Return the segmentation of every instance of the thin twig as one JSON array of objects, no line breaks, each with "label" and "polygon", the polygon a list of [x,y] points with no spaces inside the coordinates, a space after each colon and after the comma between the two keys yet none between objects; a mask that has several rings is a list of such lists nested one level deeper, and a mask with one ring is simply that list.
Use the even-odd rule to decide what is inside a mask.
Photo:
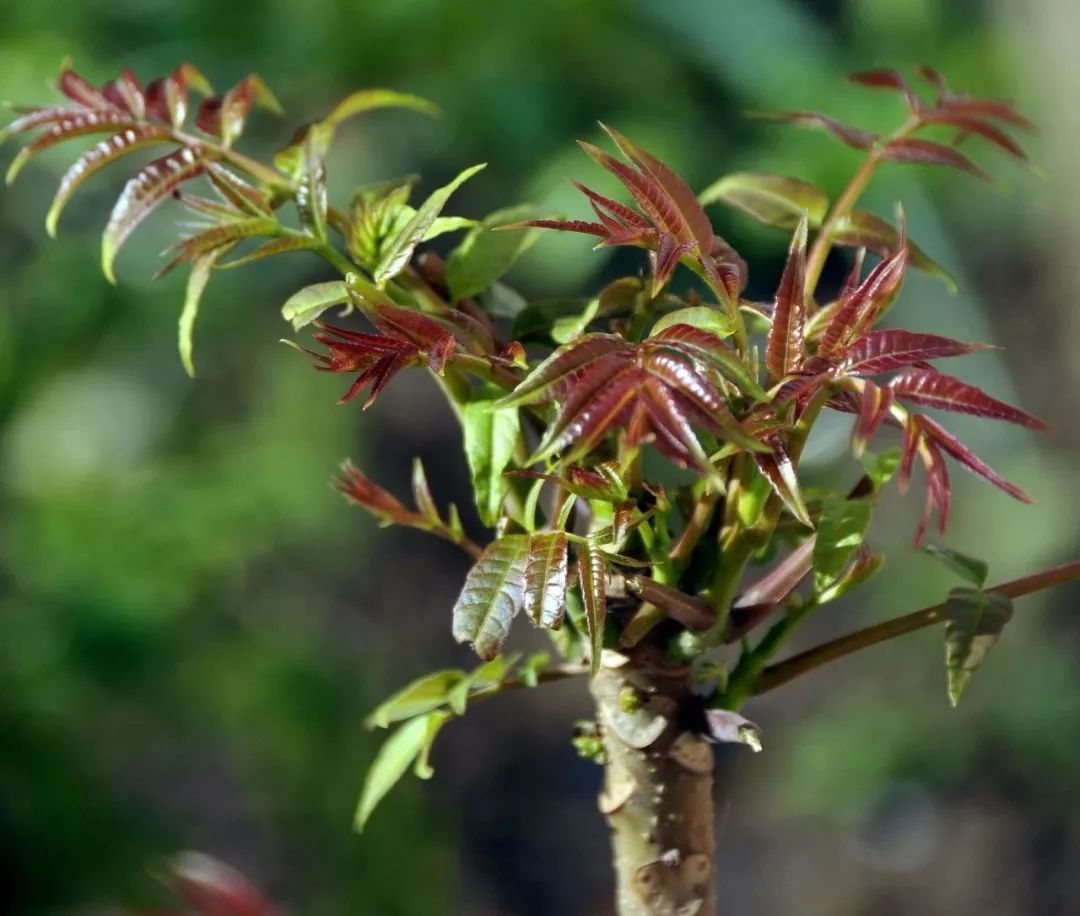
[{"label": "thin twig", "polygon": [[[754,688],[755,696],[770,691],[821,666],[882,642],[943,622],[945,603],[940,603],[846,635],[808,650],[765,669]],[[1080,579],[1080,559],[1004,583],[988,590],[1012,598],[1024,596],[1053,586]]]}]

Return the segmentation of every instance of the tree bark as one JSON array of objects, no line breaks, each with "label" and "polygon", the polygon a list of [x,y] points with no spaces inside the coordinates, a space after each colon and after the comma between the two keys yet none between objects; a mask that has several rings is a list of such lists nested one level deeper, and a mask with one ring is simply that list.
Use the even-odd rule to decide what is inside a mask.
[{"label": "tree bark", "polygon": [[598,803],[611,828],[613,861],[616,878],[616,905],[618,916],[715,916],[713,772],[713,748],[686,727],[693,698],[688,667],[671,663],[654,647],[641,646],[630,655],[607,658],[591,685],[605,757],[604,787]]}]

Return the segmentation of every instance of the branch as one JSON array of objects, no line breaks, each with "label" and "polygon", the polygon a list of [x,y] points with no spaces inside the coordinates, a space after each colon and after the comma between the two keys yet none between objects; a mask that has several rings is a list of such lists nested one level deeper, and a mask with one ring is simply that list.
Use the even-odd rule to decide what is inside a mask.
[{"label": "branch", "polygon": [[509,691],[536,686],[541,683],[548,683],[588,675],[590,671],[589,665],[572,664],[568,663],[541,669],[535,672],[536,685],[527,681],[522,677],[507,678],[499,683],[479,690],[469,695],[468,699],[470,703],[497,695]]},{"label": "branch", "polygon": [[[808,650],[765,669],[754,688],[754,695],[765,693],[817,668],[861,650],[906,634],[943,622],[945,603],[941,603],[846,635]],[[1057,585],[1080,579],[1080,559],[1001,584],[988,590],[1013,599]]]}]

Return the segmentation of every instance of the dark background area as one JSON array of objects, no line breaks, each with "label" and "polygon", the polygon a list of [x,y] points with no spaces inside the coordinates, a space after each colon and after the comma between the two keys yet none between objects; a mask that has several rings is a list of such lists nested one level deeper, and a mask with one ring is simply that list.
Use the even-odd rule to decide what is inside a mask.
[{"label": "dark background area", "polygon": [[[469,505],[458,434],[433,385],[419,372],[396,380],[369,413],[334,405],[344,379],[319,375],[283,345],[279,307],[292,290],[327,275],[305,255],[214,278],[197,328],[198,379],[187,379],[174,350],[182,277],[151,284],[152,257],[174,234],[176,212],[166,207],[121,256],[117,288],[100,277],[96,239],[125,170],[97,177],[65,213],[58,242],[46,243],[43,212],[70,153],[43,157],[0,197],[0,914],[81,913],[153,899],[153,862],[176,849],[199,848],[242,867],[298,915],[504,914],[518,916],[608,912],[607,838],[594,806],[599,774],[569,748],[571,721],[588,713],[580,685],[561,685],[479,706],[440,739],[433,783],[403,783],[359,838],[349,828],[361,777],[378,744],[362,720],[381,696],[430,668],[471,661],[449,638],[449,611],[467,565],[451,548],[413,532],[379,532],[326,485],[339,459],[351,454],[374,478],[404,495],[413,454],[423,457],[438,499]],[[1044,127],[1032,148],[1045,180],[990,155],[980,159],[1015,189],[1004,197],[964,176],[901,168],[884,170],[868,201],[881,214],[903,198],[914,238],[960,279],[955,297],[934,279],[912,276],[892,319],[908,327],[1006,345],[968,359],[965,376],[1047,418],[1054,432],[1037,438],[992,424],[955,424],[993,465],[1036,496],[1026,507],[958,471],[950,545],[989,559],[994,582],[1077,555],[1080,204],[1076,4],[916,0],[659,0],[191,2],[0,2],[0,97],[34,105],[52,98],[46,83],[66,56],[97,82],[127,63],[146,81],[189,59],[221,87],[255,70],[277,91],[290,120],[255,119],[248,147],[265,155],[356,87],[386,86],[430,96],[445,112],[439,123],[387,112],[345,129],[331,165],[332,188],[343,197],[356,182],[420,171],[428,190],[477,160],[491,165],[456,196],[452,212],[475,216],[524,200],[579,214],[567,177],[598,178],[572,141],[597,138],[596,119],[610,122],[671,162],[697,188],[734,169],[778,170],[839,190],[858,159],[828,139],[743,119],[743,110],[812,107],[873,126],[897,117],[897,101],[842,82],[852,68],[933,64],[960,88],[1012,98]],[[940,632],[925,632],[802,680],[747,709],[765,731],[766,753],[724,753],[720,880],[725,911],[747,916],[876,914],[1073,914],[1080,898],[1080,595],[1073,586],[1027,600],[958,711],[946,702]],[[889,499],[872,533],[890,562],[871,590],[815,621],[805,642],[938,600],[952,582],[910,544],[920,497]],[[514,272],[513,283],[533,296],[587,291],[616,268],[578,239],[542,238]],[[770,293],[787,240],[719,210],[716,227],[752,262],[754,293]],[[818,438],[806,461],[824,468],[847,449],[840,424]]]}]

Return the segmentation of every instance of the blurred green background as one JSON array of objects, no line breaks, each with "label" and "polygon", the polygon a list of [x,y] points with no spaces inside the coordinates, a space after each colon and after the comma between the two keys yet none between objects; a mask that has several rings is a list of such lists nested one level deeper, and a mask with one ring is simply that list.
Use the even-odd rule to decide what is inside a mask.
[{"label": "blurred green background", "polygon": [[[598,774],[569,750],[569,722],[587,712],[579,685],[555,687],[480,708],[439,740],[436,781],[397,790],[362,838],[348,829],[356,792],[376,744],[361,722],[378,697],[430,667],[469,659],[449,641],[448,612],[466,567],[452,549],[415,533],[377,532],[325,484],[339,459],[351,454],[377,479],[402,493],[413,453],[424,457],[437,497],[469,504],[456,430],[421,373],[396,381],[369,414],[333,405],[344,386],[280,345],[279,305],[294,288],[325,276],[306,256],[215,278],[197,328],[198,379],[186,378],[173,348],[182,277],[151,284],[152,256],[172,235],[174,210],[124,252],[115,289],[99,275],[96,238],[124,169],[96,178],[65,216],[58,243],[46,243],[42,217],[67,155],[42,157],[0,200],[0,914],[35,916],[152,900],[154,858],[196,847],[241,866],[298,915],[609,913],[606,834],[593,805]],[[187,58],[221,87],[255,70],[274,87],[294,123],[316,117],[352,88],[381,85],[428,95],[445,110],[441,123],[385,112],[347,130],[331,167],[334,188],[420,170],[429,188],[477,160],[491,165],[456,197],[453,212],[475,215],[525,200],[575,212],[581,207],[564,176],[597,177],[573,143],[607,120],[672,162],[697,188],[736,168],[779,169],[838,190],[856,155],[821,136],[743,120],[744,109],[814,107],[874,125],[899,113],[894,99],[844,84],[842,74],[858,67],[933,64],[961,88],[1013,98],[1045,127],[1033,148],[1047,181],[988,155],[984,161],[1017,190],[1003,198],[964,176],[898,168],[884,172],[869,200],[883,214],[903,197],[915,239],[958,275],[961,293],[913,276],[894,315],[905,326],[1007,345],[968,360],[967,377],[1049,419],[1055,432],[1035,439],[991,424],[956,424],[995,466],[1033,492],[1039,504],[1026,508],[958,471],[951,546],[989,558],[995,582],[1079,553],[1078,467],[1080,190],[1076,3],[963,0],[535,0],[304,0],[256,3],[0,0],[0,97],[35,105],[51,98],[46,82],[67,55],[96,82],[128,63],[146,80]],[[939,633],[926,632],[786,687],[748,710],[766,731],[767,754],[724,754],[720,876],[724,911],[751,916],[790,914],[1075,914],[1080,898],[1080,592],[1066,588],[1027,601],[958,712],[947,708]],[[806,642],[938,599],[952,582],[909,546],[920,496],[888,503],[873,539],[891,558],[873,593],[818,620]],[[579,291],[613,268],[584,241],[544,238],[515,272],[515,283],[532,294]],[[720,211],[716,226],[755,265],[753,292],[765,296],[774,282],[786,240]],[[288,139],[288,125],[260,117],[248,142],[264,153]],[[822,435],[808,459],[825,465],[845,450],[842,426]]]}]

